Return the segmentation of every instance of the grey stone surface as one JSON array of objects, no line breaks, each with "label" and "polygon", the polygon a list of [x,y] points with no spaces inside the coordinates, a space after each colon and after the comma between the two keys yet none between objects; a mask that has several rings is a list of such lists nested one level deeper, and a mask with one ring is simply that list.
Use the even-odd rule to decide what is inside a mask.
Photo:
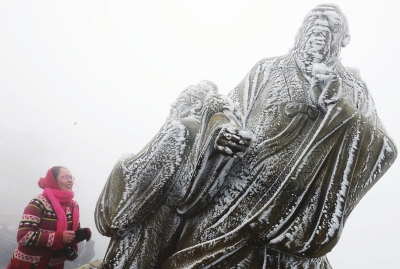
[{"label": "grey stone surface", "polygon": [[364,81],[344,67],[339,60],[340,52],[350,41],[347,20],[338,7],[330,5],[320,5],[309,12],[299,30],[293,50],[287,55],[260,60],[228,96],[219,95],[213,83],[205,81],[184,90],[172,107],[169,118],[161,129],[140,153],[122,157],[115,166],[99,198],[95,213],[96,225],[100,233],[111,238],[104,260],[103,268],[331,268],[325,255],[337,244],[347,218],[359,201],[396,160],[397,149],[378,118],[374,103]]}]

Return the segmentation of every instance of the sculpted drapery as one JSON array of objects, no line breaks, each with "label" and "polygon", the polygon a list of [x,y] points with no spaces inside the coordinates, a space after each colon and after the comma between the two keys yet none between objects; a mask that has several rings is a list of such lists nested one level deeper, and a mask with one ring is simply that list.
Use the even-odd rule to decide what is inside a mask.
[{"label": "sculpted drapery", "polygon": [[396,147],[379,120],[372,98],[365,84],[359,76],[350,72],[339,62],[340,48],[348,44],[350,38],[346,19],[338,7],[323,5],[315,8],[307,16],[299,32],[294,49],[287,55],[262,60],[256,64],[239,85],[226,97],[219,95],[213,90],[198,97],[202,87],[216,87],[208,82],[192,89],[187,107],[179,107],[179,111],[191,111],[172,115],[154,139],[138,154],[121,159],[114,168],[97,204],[95,216],[99,232],[112,238],[104,262],[104,268],[270,268],[274,269],[305,268],[331,268],[325,255],[336,245],[349,215],[363,196],[389,168],[397,156]]},{"label": "sculpted drapery", "polygon": [[209,156],[210,149],[214,148],[209,139],[213,139],[220,125],[236,126],[237,122],[233,114],[234,108],[228,98],[217,94],[215,85],[205,80],[195,86],[189,86],[178,98],[171,111],[170,117],[154,138],[137,154],[123,156],[114,167],[98,200],[95,213],[95,222],[100,233],[111,238],[104,260],[103,268],[159,268],[165,260],[175,252],[184,223],[184,219],[176,210],[177,204],[184,197],[190,181],[196,167],[197,159],[213,160],[224,164],[231,161],[231,158],[216,154]]},{"label": "sculpted drapery", "polygon": [[385,132],[377,116],[372,99],[363,82],[338,64],[335,69],[342,81],[342,97],[340,101],[330,106],[326,114],[321,112],[315,117],[315,103],[309,103],[315,98],[306,80],[300,76],[291,54],[283,57],[268,59],[259,62],[242,82],[230,95],[241,106],[243,118],[242,125],[256,136],[251,147],[244,157],[235,159],[215,199],[202,211],[188,220],[177,252],[165,263],[163,268],[224,268],[233,268],[241,262],[247,268],[323,268],[329,268],[325,255],[338,241],[346,220],[352,210],[363,196],[390,166],[396,156],[396,147]]}]

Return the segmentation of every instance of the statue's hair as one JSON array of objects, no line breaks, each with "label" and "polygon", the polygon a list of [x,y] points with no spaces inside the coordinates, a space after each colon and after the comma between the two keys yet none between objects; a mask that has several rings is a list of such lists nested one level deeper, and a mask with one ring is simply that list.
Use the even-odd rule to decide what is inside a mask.
[{"label": "statue's hair", "polygon": [[[191,108],[184,113],[179,116],[184,117],[189,116],[195,117],[199,117],[205,99],[209,96],[217,93],[217,86],[213,83],[209,81],[205,80],[195,85],[191,85],[185,88],[181,93],[178,98],[185,97],[185,99],[190,100],[190,101],[187,105]],[[168,118],[173,118],[178,115],[174,115],[172,108],[170,114]],[[200,103],[195,101],[199,100]]]},{"label": "statue's hair", "polygon": [[293,49],[300,48],[302,44],[301,45],[301,40],[304,40],[304,38],[307,34],[308,29],[310,28],[313,22],[312,18],[313,16],[313,12],[314,10],[323,8],[337,11],[340,16],[341,16],[343,24],[343,30],[342,37],[343,35],[342,47],[344,47],[348,44],[350,37],[348,22],[346,17],[342,11],[339,6],[332,4],[320,4],[322,5],[318,5],[309,12],[305,17],[303,21],[302,25],[298,30],[296,36],[294,45]]},{"label": "statue's hair", "polygon": [[184,89],[180,95],[187,95],[192,96],[198,99],[204,100],[208,95],[217,93],[217,86],[213,83],[209,81],[205,80],[203,81],[202,81],[196,85],[191,85]]}]

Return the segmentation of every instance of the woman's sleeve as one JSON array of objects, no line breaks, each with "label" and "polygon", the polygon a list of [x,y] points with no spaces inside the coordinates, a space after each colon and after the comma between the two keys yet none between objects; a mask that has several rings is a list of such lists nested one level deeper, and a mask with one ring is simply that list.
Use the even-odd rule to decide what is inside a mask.
[{"label": "woman's sleeve", "polygon": [[[30,246],[47,247],[54,249],[61,249],[64,245],[62,241],[62,231],[56,231],[58,232],[51,231],[51,227],[49,227],[49,231],[44,230],[47,227],[40,227],[43,229],[39,229],[39,226],[43,219],[44,212],[46,207],[44,202],[39,198],[41,197],[37,197],[32,199],[24,211],[20,222],[18,231],[17,236],[17,240],[18,244],[26,246]],[[49,225],[52,221],[49,219]]]}]

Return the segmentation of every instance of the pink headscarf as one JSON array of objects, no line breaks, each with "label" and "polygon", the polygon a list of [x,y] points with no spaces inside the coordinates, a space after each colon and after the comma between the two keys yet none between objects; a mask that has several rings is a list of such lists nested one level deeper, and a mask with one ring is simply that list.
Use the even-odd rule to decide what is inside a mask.
[{"label": "pink headscarf", "polygon": [[[61,189],[53,175],[52,171],[53,167],[47,171],[46,176],[38,181],[38,184],[40,188],[44,189],[43,194],[45,197],[49,199],[52,206],[55,211],[57,218],[57,231],[62,231],[67,230],[68,227],[66,215],[60,203],[67,203],[70,207],[74,196],[74,191],[69,191],[61,190]],[[73,215],[72,220],[72,228],[74,231],[77,230],[79,222],[79,211],[73,207],[72,212]]]}]

